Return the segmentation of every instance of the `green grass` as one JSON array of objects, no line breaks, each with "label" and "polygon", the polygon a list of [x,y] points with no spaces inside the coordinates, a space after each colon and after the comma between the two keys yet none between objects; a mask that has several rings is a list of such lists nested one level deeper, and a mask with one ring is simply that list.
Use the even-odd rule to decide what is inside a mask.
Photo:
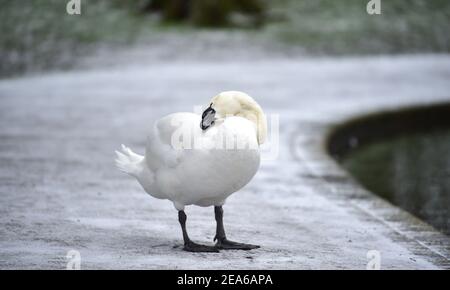
[{"label": "green grass", "polygon": [[105,0],[89,1],[81,0],[82,15],[67,15],[66,10],[67,1],[59,0],[35,0],[31,1],[25,0],[0,0],[0,55],[1,59],[0,66],[0,76],[14,75],[26,71],[38,71],[42,69],[57,67],[68,67],[79,55],[89,52],[89,48],[100,42],[119,43],[128,43],[133,40],[144,26],[145,18],[136,16],[129,10],[118,7]]},{"label": "green grass", "polygon": [[271,11],[280,21],[268,24],[264,30],[267,34],[285,42],[302,46],[312,53],[343,54],[362,54],[432,52],[450,52],[450,34],[447,30],[450,26],[450,1],[442,0],[381,0],[382,15],[368,15],[366,11],[367,0],[344,0],[340,1],[326,0],[303,1],[293,0],[273,1]]},{"label": "green grass", "polygon": [[[450,46],[450,0],[382,0],[382,14],[370,16],[366,12],[367,0],[282,0],[272,1],[266,0],[266,23],[261,29],[246,29],[246,33],[274,42],[280,42],[303,47],[310,54],[325,54],[338,55],[431,52],[450,52]],[[66,0],[0,0],[0,76],[9,76],[28,71],[37,71],[54,67],[62,68],[71,66],[76,57],[88,52],[98,43],[129,44],[138,37],[145,37],[149,33],[195,33],[197,28],[188,22],[178,23],[156,23],[153,16],[139,12],[147,0],[82,0],[82,16],[71,16],[66,14]],[[229,26],[220,30],[229,30]]]}]

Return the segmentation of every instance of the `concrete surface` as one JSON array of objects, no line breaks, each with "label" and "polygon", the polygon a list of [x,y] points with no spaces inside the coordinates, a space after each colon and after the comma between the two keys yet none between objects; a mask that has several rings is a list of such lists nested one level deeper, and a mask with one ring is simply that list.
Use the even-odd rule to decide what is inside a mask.
[{"label": "concrete surface", "polygon": [[[81,269],[365,269],[368,262],[367,252],[374,249],[381,253],[381,269],[429,269],[450,268],[450,243],[448,238],[399,209],[363,190],[323,152],[323,138],[332,125],[353,116],[376,110],[395,108],[413,104],[450,101],[450,55],[417,55],[356,58],[289,58],[221,60],[124,61],[115,65],[68,72],[58,72],[0,81],[0,269],[66,269],[66,253],[72,249],[81,252]],[[145,133],[154,120],[170,112],[193,110],[193,105],[202,105],[218,92],[231,89],[242,90],[255,97],[268,114],[278,114],[280,122],[279,157],[264,161],[258,174],[248,186],[230,198],[224,208],[227,234],[233,240],[260,244],[263,248],[249,252],[223,251],[217,254],[189,253],[181,251],[182,240],[176,213],[170,202],[153,199],[144,193],[137,182],[114,168],[113,152],[122,142],[141,154],[144,149]],[[188,207],[188,230],[195,241],[212,243],[215,227],[212,208]]]}]

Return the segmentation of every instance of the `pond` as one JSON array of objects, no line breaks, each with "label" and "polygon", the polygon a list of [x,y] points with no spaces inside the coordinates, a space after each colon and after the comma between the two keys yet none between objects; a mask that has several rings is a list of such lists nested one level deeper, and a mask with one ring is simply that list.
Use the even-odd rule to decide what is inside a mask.
[{"label": "pond", "polygon": [[329,149],[347,171],[364,187],[370,191],[377,194],[425,221],[444,233],[450,236],[450,126],[447,126],[450,114],[449,107],[440,107],[439,110],[411,110],[396,114],[379,115],[356,121],[346,125],[331,138]]},{"label": "pond", "polygon": [[450,236],[450,130],[443,132],[437,132],[426,134],[414,134],[371,144],[354,151],[343,160],[342,164],[363,186],[426,221]]}]

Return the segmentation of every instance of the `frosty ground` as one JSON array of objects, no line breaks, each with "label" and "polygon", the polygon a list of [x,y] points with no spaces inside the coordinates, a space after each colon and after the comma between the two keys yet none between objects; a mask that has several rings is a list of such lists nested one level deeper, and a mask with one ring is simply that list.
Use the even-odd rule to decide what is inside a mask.
[{"label": "frosty ground", "polygon": [[[410,55],[336,58],[274,55],[270,57],[239,56],[192,58],[145,58],[145,49],[140,48],[96,63],[88,65],[95,57],[89,59],[74,72],[55,72],[0,81],[0,268],[66,269],[66,253],[72,249],[81,252],[81,269],[366,269],[368,251],[375,250],[381,254],[381,269],[426,269],[449,268],[450,239],[415,218],[360,188],[323,150],[323,137],[333,125],[354,116],[374,111],[450,100],[450,55]],[[224,207],[227,234],[231,240],[260,244],[262,248],[252,251],[224,251],[214,254],[184,252],[176,211],[170,202],[154,199],[145,194],[136,181],[114,169],[114,150],[124,143],[139,153],[144,153],[146,132],[155,120],[171,112],[193,110],[195,105],[203,105],[214,95],[223,90],[242,90],[255,97],[269,115],[279,115],[280,140],[278,158],[263,161],[259,172],[249,185],[231,197]],[[193,240],[212,244],[215,228],[213,208],[187,207],[188,229]]]}]

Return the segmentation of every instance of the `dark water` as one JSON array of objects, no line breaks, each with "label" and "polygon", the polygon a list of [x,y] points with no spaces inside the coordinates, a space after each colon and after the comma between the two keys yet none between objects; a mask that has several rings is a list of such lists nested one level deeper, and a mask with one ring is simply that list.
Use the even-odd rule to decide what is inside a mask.
[{"label": "dark water", "polygon": [[351,152],[342,162],[343,166],[365,187],[371,191],[376,193],[393,203],[426,221],[445,234],[450,235],[450,130],[431,133],[412,134],[407,136],[398,137],[365,145]]}]

